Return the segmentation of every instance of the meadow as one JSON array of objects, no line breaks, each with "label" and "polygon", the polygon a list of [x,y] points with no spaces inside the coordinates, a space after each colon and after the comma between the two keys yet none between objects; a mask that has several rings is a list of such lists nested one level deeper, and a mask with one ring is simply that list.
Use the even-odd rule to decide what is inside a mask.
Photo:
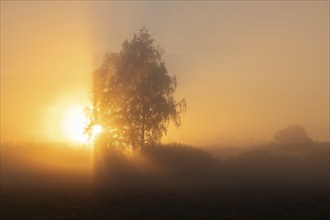
[{"label": "meadow", "polygon": [[226,160],[220,160],[204,150],[179,144],[172,144],[147,147],[134,156],[112,151],[103,152],[102,157],[93,149],[61,144],[26,144],[2,144],[1,153],[1,219],[144,219],[311,219],[326,219],[330,216],[329,203],[329,151],[323,145],[304,157],[296,157],[274,154],[268,151],[257,149],[248,151]]}]

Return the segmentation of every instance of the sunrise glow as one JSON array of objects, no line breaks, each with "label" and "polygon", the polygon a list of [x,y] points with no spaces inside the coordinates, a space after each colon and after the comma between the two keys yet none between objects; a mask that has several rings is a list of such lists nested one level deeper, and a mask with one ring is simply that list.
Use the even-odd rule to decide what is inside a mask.
[{"label": "sunrise glow", "polygon": [[88,121],[83,111],[83,106],[75,105],[71,106],[69,106],[65,111],[64,116],[62,120],[62,130],[64,135],[66,139],[73,142],[86,144],[88,141],[88,135],[84,133],[84,129]]},{"label": "sunrise glow", "polygon": [[99,125],[94,125],[91,130],[91,136],[90,136],[88,141],[91,143],[93,143],[96,137],[103,132],[103,128]]},{"label": "sunrise glow", "polygon": [[329,71],[330,49],[330,0],[234,1],[167,1],[55,0],[49,1],[23,0],[0,0],[0,202],[1,206],[0,219],[191,219],[330,219],[330,95]]}]

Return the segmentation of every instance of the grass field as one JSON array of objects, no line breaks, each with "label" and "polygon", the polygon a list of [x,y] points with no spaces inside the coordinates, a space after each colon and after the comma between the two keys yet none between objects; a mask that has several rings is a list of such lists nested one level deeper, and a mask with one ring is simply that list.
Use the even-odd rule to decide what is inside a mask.
[{"label": "grass field", "polygon": [[92,191],[85,189],[65,189],[61,188],[43,189],[4,189],[1,193],[1,219],[116,219],[328,219],[330,215],[329,188],[284,188],[272,187],[259,189],[251,188],[220,187],[216,189],[186,189],[151,189],[138,191],[134,190],[99,192]]},{"label": "grass field", "polygon": [[90,150],[79,150],[75,148],[39,148],[34,145],[27,148],[3,148],[1,152],[1,219],[15,220],[26,219],[328,219],[330,215],[329,166],[329,157],[323,154],[312,159],[302,159],[273,156],[259,151],[245,154],[227,161],[218,161],[205,152],[185,146],[166,146],[162,148],[150,148],[144,151],[144,159],[127,160],[114,155],[106,157],[98,161],[91,159]]}]

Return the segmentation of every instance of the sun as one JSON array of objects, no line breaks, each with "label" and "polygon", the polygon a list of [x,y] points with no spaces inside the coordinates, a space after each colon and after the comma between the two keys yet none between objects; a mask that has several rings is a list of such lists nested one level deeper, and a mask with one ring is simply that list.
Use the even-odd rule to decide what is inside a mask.
[{"label": "sun", "polygon": [[63,133],[66,139],[73,142],[82,143],[87,143],[88,141],[88,135],[84,133],[84,128],[87,122],[88,122],[87,118],[84,113],[83,108],[83,107],[76,105],[75,105],[67,107],[63,115],[62,123],[62,127]]},{"label": "sun", "polygon": [[66,109],[63,115],[62,123],[62,127],[63,133],[66,139],[72,142],[84,144],[93,143],[96,136],[103,132],[103,128],[99,125],[94,125],[92,128],[90,138],[89,135],[84,133],[85,126],[86,126],[89,121],[87,116],[85,115],[84,110],[84,106],[77,105],[73,105],[66,108]]}]

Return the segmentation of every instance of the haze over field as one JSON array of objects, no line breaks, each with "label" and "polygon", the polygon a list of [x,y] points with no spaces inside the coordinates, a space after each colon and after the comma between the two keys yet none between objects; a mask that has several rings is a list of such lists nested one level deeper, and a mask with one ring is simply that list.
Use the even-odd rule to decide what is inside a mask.
[{"label": "haze over field", "polygon": [[72,114],[73,109],[91,105],[91,73],[101,64],[103,55],[108,51],[118,51],[124,39],[130,39],[135,32],[145,25],[154,39],[165,51],[164,59],[169,73],[176,74],[178,81],[177,98],[187,98],[188,110],[182,117],[182,126],[178,129],[171,126],[165,141],[173,141],[196,145],[204,145],[228,142],[233,138],[243,139],[250,137],[257,139],[271,139],[275,131],[291,124],[299,124],[305,127],[309,135],[316,140],[329,141],[329,1],[231,2],[110,2],[106,1],[94,2],[67,2],[59,1],[35,2],[1,1],[1,141],[26,139],[60,141],[73,140],[76,134],[67,135],[65,118]]},{"label": "haze over field", "polygon": [[329,114],[329,1],[77,1],[12,1],[0,0],[1,65],[0,150],[0,219],[250,219],[330,219]]}]

